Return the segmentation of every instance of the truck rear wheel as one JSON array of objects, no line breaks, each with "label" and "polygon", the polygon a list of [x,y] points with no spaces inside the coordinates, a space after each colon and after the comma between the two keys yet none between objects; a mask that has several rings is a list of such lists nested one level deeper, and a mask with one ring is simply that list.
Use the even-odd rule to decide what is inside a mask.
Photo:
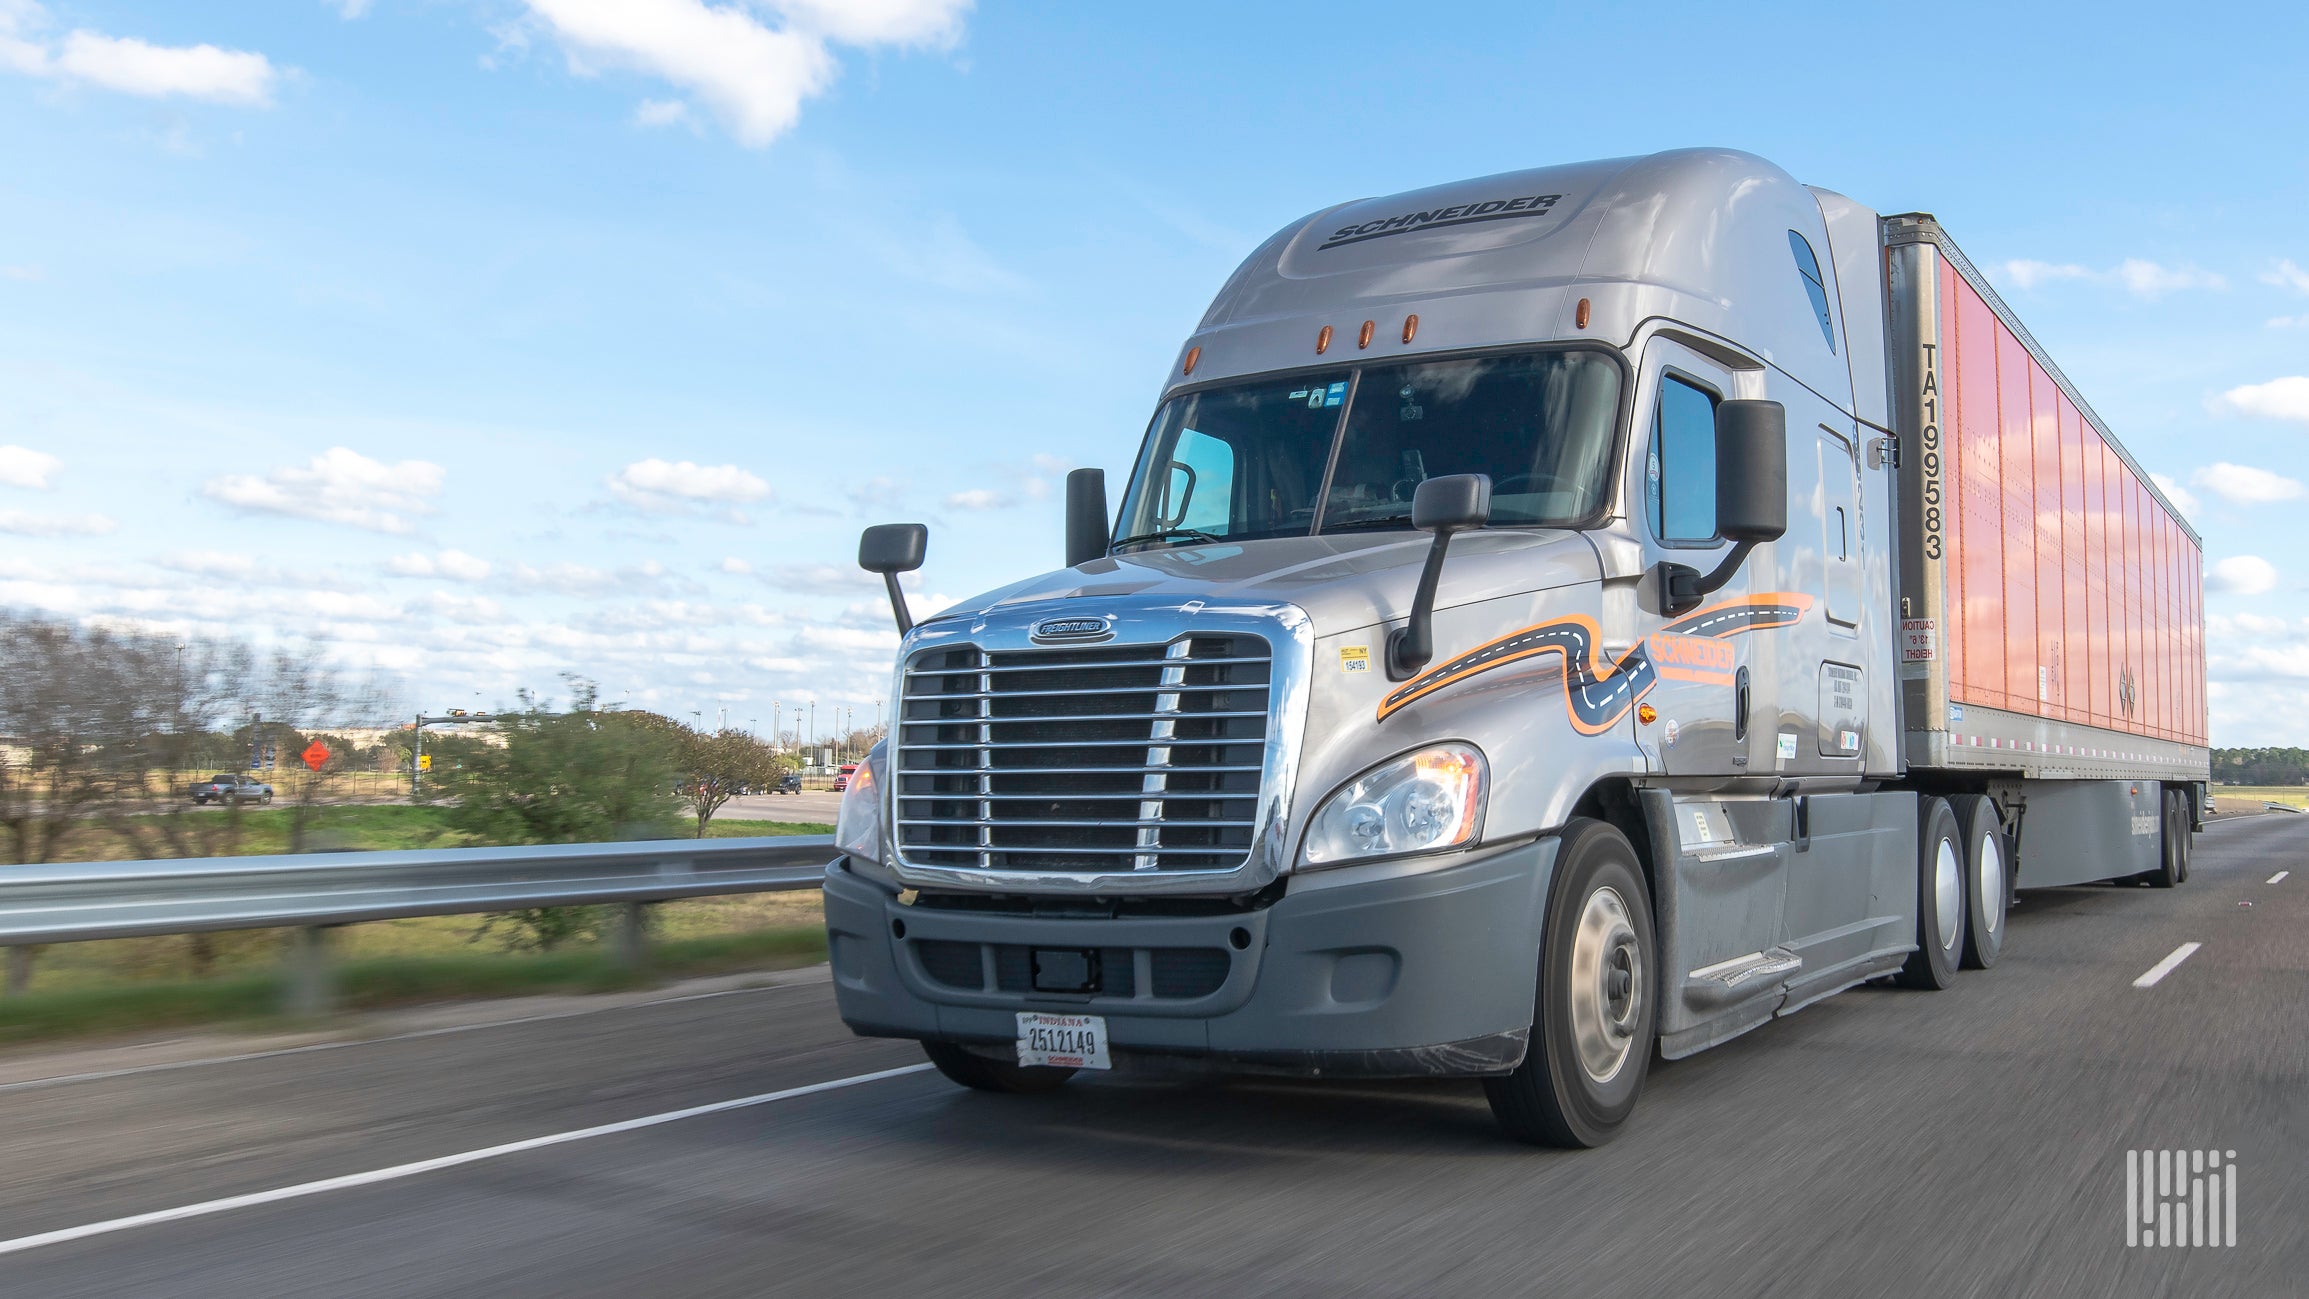
[{"label": "truck rear wheel", "polygon": [[976,1090],[1005,1094],[1031,1094],[1052,1091],[1065,1083],[1077,1071],[1067,1068],[1023,1066],[978,1055],[955,1043],[925,1040],[922,1044],[930,1061],[951,1081]]},{"label": "truck rear wheel", "polygon": [[1653,1051],[1657,1001],[1654,940],[1647,889],[1633,848],[1619,830],[1603,822],[1583,818],[1572,821],[1564,830],[1545,918],[1532,1040],[1521,1065],[1508,1077],[1485,1079],[1485,1092],[1495,1118],[1507,1133],[1527,1143],[1571,1148],[1600,1146],[1617,1135],[1636,1106]]},{"label": "truck rear wheel", "polygon": [[1991,969],[2000,955],[2011,885],[2010,851],[1994,801],[1982,795],[1961,795],[1948,800],[1962,835],[1966,924],[1961,966],[1967,969]]},{"label": "truck rear wheel", "polygon": [[1917,948],[1894,978],[1900,986],[1925,990],[1942,990],[1952,984],[1965,947],[1964,849],[1956,817],[1945,800],[1927,795],[1919,803],[1919,845],[1916,932]]}]

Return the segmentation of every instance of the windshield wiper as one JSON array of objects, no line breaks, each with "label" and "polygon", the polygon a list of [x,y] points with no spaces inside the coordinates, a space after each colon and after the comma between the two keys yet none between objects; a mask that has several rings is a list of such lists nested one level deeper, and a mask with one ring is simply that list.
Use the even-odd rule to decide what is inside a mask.
[{"label": "windshield wiper", "polygon": [[1219,542],[1225,539],[1198,529],[1186,528],[1173,528],[1138,534],[1119,539],[1112,543],[1111,549],[1118,550],[1126,546],[1143,543],[1178,542],[1211,543]]},{"label": "windshield wiper", "polygon": [[1412,528],[1411,516],[1406,513],[1383,516],[1374,516],[1335,521],[1325,520],[1321,530],[1325,534],[1358,530],[1401,529],[1407,530]]}]

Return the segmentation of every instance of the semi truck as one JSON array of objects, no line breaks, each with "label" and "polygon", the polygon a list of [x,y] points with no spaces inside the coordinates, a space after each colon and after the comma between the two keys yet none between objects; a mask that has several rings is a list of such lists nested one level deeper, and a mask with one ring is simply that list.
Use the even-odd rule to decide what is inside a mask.
[{"label": "semi truck", "polygon": [[953,1081],[992,1092],[1042,1092],[1084,1069],[1479,1079],[1501,1128],[1529,1143],[1593,1147],[1624,1128],[1653,1059],[1686,1057],[1869,980],[1931,991],[1998,962],[2015,891],[2102,881],[2170,887],[2185,879],[2207,779],[2200,545],[2189,525],[1931,215],[1883,215],[1744,152],[1699,149],[1517,171],[1329,208],[1281,229],[1230,276],[1172,363],[1115,514],[1097,470],[1069,476],[1064,565],[913,621],[896,578],[926,556],[920,524],[868,528],[859,563],[885,579],[900,630],[888,734],[848,788],[823,892],[838,1009],[856,1033],[914,1039]]}]

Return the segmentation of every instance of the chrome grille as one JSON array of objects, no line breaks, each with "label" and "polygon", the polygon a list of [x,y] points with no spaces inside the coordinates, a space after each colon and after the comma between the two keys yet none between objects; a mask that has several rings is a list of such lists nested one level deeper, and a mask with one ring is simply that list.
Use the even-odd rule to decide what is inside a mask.
[{"label": "chrome grille", "polygon": [[915,865],[1035,871],[1227,870],[1243,864],[1251,848],[1270,720],[1271,649],[1266,639],[1250,634],[1205,634],[1158,644],[989,651],[974,645],[939,646],[914,655],[904,673],[893,793],[901,859]]}]

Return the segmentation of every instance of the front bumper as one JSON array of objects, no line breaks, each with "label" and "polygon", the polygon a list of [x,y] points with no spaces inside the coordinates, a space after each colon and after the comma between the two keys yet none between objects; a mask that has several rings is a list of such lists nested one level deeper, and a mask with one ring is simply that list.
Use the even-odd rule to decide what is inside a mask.
[{"label": "front bumper", "polygon": [[[1199,1059],[1220,1068],[1336,1076],[1475,1076],[1507,1072],[1521,1062],[1533,1019],[1539,943],[1557,841],[1550,837],[1473,855],[1446,867],[1347,885],[1296,878],[1285,896],[1261,910],[1206,916],[1078,918],[993,914],[902,905],[891,891],[835,862],[828,868],[824,897],[837,1002],[844,1020],[860,1034],[962,1042],[1010,1051],[1019,1010],[1102,1015],[1119,1065],[1153,1065],[1160,1057]],[[1098,950],[1111,968],[1133,967],[1107,984],[1116,994],[1066,995],[1031,991],[1026,953],[1036,948]]]}]

